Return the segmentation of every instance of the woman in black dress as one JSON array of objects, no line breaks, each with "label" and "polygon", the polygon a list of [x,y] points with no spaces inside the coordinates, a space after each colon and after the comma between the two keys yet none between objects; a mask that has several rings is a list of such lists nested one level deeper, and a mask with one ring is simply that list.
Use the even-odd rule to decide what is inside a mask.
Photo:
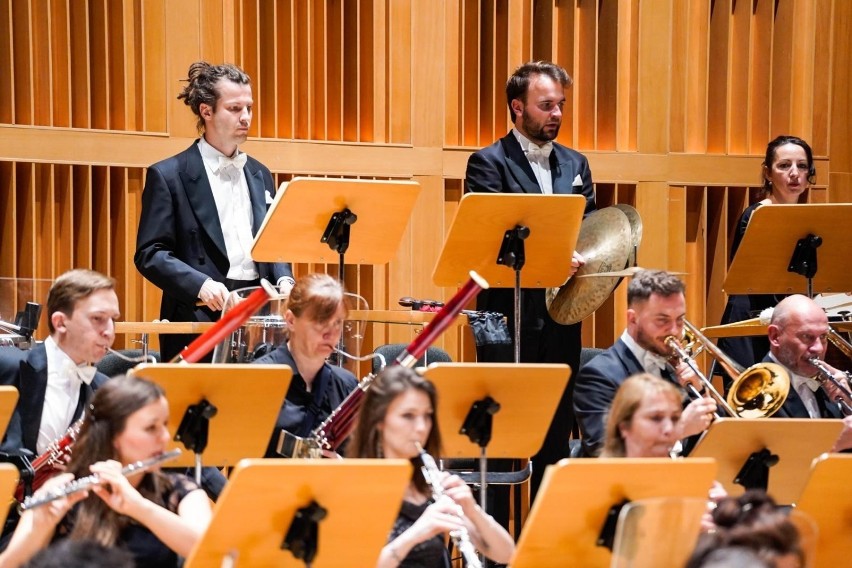
[{"label": "woman in black dress", "polygon": [[465,528],[473,545],[495,562],[508,563],[515,548],[512,538],[491,516],[484,513],[474,500],[471,490],[458,476],[446,474],[442,479],[443,495],[433,501],[431,488],[422,474],[418,445],[434,458],[440,456],[441,440],[439,425],[434,420],[437,401],[435,388],[430,382],[406,367],[394,366],[386,369],[379,374],[367,392],[347,454],[349,457],[410,459],[414,466],[414,474],[405,495],[399,514],[377,565],[382,568],[400,566],[434,568],[450,566],[443,535]]},{"label": "woman in black dress", "polygon": [[121,471],[125,466],[160,456],[169,447],[171,438],[168,430],[169,406],[162,390],[158,385],[144,379],[117,377],[104,384],[93,398],[66,472],[48,481],[35,495],[47,494],[76,478],[97,474],[101,481],[89,490],[70,494],[24,513],[6,551],[0,557],[0,566],[20,566],[51,541],[62,538],[94,540],[104,546],[125,548],[133,554],[137,566],[178,567],[180,558],[188,555],[205,530],[211,518],[211,505],[206,493],[185,475],[161,472],[158,468],[125,477]]}]

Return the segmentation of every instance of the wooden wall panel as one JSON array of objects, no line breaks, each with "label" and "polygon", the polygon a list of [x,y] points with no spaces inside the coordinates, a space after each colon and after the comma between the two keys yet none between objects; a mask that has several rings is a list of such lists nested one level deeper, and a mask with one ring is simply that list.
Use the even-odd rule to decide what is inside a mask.
[{"label": "wooden wall panel", "polygon": [[[515,67],[529,59],[554,59],[574,77],[559,141],[589,155],[601,207],[625,202],[636,206],[645,221],[645,239],[639,254],[640,265],[687,271],[691,319],[715,324],[726,299],[721,290],[729,260],[730,241],[741,210],[759,197],[760,164],[767,140],[784,132],[809,139],[818,158],[819,184],[808,193],[809,202],[852,201],[852,152],[847,144],[852,93],[849,76],[852,4],[838,0],[570,0],[307,0],[19,0],[0,0],[0,247],[0,277],[51,278],[73,266],[95,267],[118,278],[124,317],[149,321],[157,316],[160,291],[139,277],[131,262],[146,166],[185,148],[196,136],[195,119],[178,96],[191,61],[236,62],[252,75],[255,110],[248,151],[270,166],[279,182],[300,175],[418,180],[424,189],[395,258],[388,266],[347,266],[346,285],[376,308],[394,307],[400,295],[448,298],[454,290],[434,288],[430,274],[461,194],[468,154],[504,135],[508,128],[504,82]],[[608,346],[624,326],[625,293],[623,284],[585,325],[585,344]],[[413,329],[375,324],[366,331],[369,343],[411,339]],[[454,336],[440,340],[457,358],[472,356],[469,338]],[[296,272],[320,270],[336,273],[336,266],[304,264]]]}]

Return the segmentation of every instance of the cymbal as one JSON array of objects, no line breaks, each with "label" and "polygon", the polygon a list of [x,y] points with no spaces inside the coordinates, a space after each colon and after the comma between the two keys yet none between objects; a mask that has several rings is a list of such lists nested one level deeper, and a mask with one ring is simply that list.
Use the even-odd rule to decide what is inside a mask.
[{"label": "cymbal", "polygon": [[[580,278],[605,277],[632,277],[637,273],[644,270],[649,270],[642,267],[634,266],[618,271],[585,274],[579,275],[575,275],[575,277]],[[670,274],[679,275],[687,274],[684,272],[665,271]]]},{"label": "cymbal", "polygon": [[631,243],[631,232],[629,220],[622,210],[611,206],[594,212],[584,219],[581,225],[576,250],[585,257],[586,262],[568,282],[558,289],[552,288],[547,290],[547,302],[549,315],[556,321],[563,324],[577,323],[595,311],[605,302],[619,282],[619,276],[581,279],[576,276],[609,272],[622,269],[626,264],[630,253]]},{"label": "cymbal", "polygon": [[637,263],[636,255],[642,238],[643,227],[641,217],[636,209],[629,205],[625,204],[615,204],[614,207],[622,211],[627,217],[630,224],[631,234],[631,247],[628,262],[628,266],[635,266]]}]

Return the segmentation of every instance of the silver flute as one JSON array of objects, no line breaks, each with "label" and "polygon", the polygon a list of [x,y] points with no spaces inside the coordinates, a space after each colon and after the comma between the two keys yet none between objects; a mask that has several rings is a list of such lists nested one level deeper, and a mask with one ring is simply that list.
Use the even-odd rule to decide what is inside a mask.
[{"label": "silver flute", "polygon": [[[97,473],[87,476],[75,479],[62,486],[38,495],[27,497],[18,507],[19,512],[30,510],[81,491],[87,490],[96,485],[101,484],[101,479]],[[181,449],[175,449],[147,459],[135,462],[122,468],[121,474],[126,477],[149,470],[158,465],[176,458],[181,454]]]},{"label": "silver flute", "polygon": [[[453,541],[454,545],[459,551],[464,559],[466,566],[470,568],[482,568],[482,563],[470,539],[467,528],[463,527],[449,532],[450,537]],[[433,498],[437,499],[445,493],[440,479],[440,471],[433,457],[425,451],[419,443],[415,442],[417,448],[423,463],[422,472],[426,480],[432,488]]]}]

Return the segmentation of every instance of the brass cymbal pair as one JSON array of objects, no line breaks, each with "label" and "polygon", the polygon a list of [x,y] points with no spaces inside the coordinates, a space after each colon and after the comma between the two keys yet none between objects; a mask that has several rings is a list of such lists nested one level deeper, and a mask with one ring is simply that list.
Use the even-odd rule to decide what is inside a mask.
[{"label": "brass cymbal pair", "polygon": [[634,266],[636,253],[642,237],[642,221],[637,211],[629,205],[619,204],[592,212],[584,219],[580,229],[576,249],[587,261],[568,282],[559,288],[549,288],[546,292],[548,312],[555,321],[562,324],[572,324],[581,321],[600,307],[610,295],[624,276],[631,276],[640,269]]}]

